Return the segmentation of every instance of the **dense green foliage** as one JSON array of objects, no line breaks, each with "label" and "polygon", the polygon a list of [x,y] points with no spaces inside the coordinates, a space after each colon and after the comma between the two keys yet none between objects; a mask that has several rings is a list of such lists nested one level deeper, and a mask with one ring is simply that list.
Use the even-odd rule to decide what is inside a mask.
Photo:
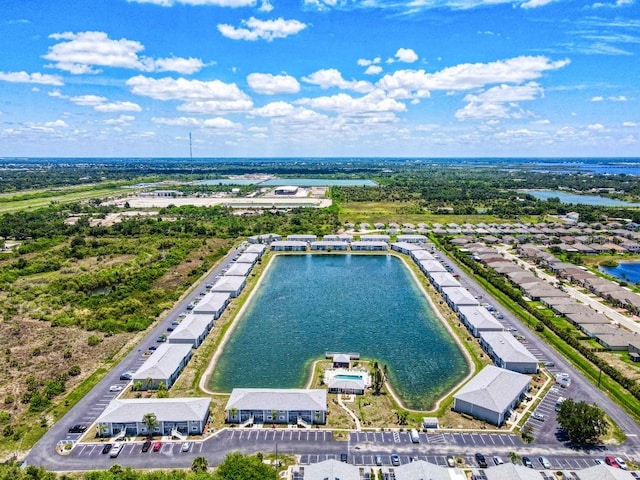
[{"label": "dense green foliage", "polygon": [[607,434],[609,426],[605,419],[604,411],[595,404],[589,404],[583,401],[575,402],[570,399],[566,399],[562,404],[558,413],[558,422],[567,435],[568,439],[573,443],[578,445],[593,444],[597,443],[601,437]]},{"label": "dense green foliage", "polygon": [[225,459],[216,469],[213,476],[213,480],[267,480],[271,479],[276,480],[278,479],[277,471],[272,467],[263,463],[261,459],[257,456],[247,456],[237,452],[228,455]]}]

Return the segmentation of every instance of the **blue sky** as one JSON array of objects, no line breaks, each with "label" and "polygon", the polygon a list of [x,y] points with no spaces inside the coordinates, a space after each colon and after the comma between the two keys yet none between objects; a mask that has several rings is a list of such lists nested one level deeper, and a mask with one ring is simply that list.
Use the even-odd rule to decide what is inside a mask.
[{"label": "blue sky", "polygon": [[0,156],[132,157],[188,157],[191,132],[195,157],[328,156],[640,156],[640,12],[635,0],[216,0],[2,0],[0,10]]}]

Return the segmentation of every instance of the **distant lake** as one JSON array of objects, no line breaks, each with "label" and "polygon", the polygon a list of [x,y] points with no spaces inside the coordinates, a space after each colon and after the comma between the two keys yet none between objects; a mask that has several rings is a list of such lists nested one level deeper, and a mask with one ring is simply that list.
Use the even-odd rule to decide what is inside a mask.
[{"label": "distant lake", "polygon": [[629,283],[640,283],[640,260],[635,262],[622,262],[616,267],[600,267],[601,270],[610,275],[622,281]]},{"label": "distant lake", "polygon": [[373,358],[388,367],[391,385],[409,408],[427,409],[468,374],[468,366],[458,345],[438,318],[408,269],[398,258],[390,255],[312,255],[281,255],[274,258],[255,294],[220,356],[210,380],[210,386],[214,391],[227,392],[239,387],[284,388],[302,388],[309,377],[311,364],[316,360],[324,359],[326,352],[357,352],[364,358]]},{"label": "distant lake", "polygon": [[540,200],[547,200],[550,198],[559,198],[561,203],[570,204],[578,204],[600,206],[615,206],[636,207],[640,207],[640,203],[633,203],[615,199],[594,195],[582,195],[560,191],[544,190],[518,190],[519,193],[525,193],[531,195]]}]

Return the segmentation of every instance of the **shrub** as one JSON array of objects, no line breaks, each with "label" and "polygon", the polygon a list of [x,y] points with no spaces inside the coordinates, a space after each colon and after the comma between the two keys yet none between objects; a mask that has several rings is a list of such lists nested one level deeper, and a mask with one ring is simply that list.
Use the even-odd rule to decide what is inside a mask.
[{"label": "shrub", "polygon": [[89,346],[95,346],[101,343],[103,341],[102,340],[99,336],[95,335],[90,335],[87,341]]}]

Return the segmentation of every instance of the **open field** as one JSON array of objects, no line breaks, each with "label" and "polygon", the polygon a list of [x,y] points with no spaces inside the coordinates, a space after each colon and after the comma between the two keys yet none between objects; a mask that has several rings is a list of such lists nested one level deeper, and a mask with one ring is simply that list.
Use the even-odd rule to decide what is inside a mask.
[{"label": "open field", "polygon": [[122,194],[122,190],[120,186],[111,186],[103,189],[95,185],[90,187],[85,186],[56,189],[54,194],[49,193],[45,196],[39,196],[35,193],[29,198],[22,198],[18,195],[14,194],[4,194],[0,195],[0,214],[11,213],[28,209],[34,209],[47,206],[56,203],[69,203],[92,199],[99,199]]},{"label": "open field", "polygon": [[357,224],[361,222],[374,223],[379,222],[387,224],[390,222],[405,223],[456,223],[460,224],[467,223],[503,223],[508,221],[498,217],[487,215],[464,215],[442,214],[433,214],[426,211],[419,213],[406,213],[410,211],[414,212],[416,207],[409,203],[389,202],[346,202],[341,204],[339,217],[342,223],[349,222]]}]

